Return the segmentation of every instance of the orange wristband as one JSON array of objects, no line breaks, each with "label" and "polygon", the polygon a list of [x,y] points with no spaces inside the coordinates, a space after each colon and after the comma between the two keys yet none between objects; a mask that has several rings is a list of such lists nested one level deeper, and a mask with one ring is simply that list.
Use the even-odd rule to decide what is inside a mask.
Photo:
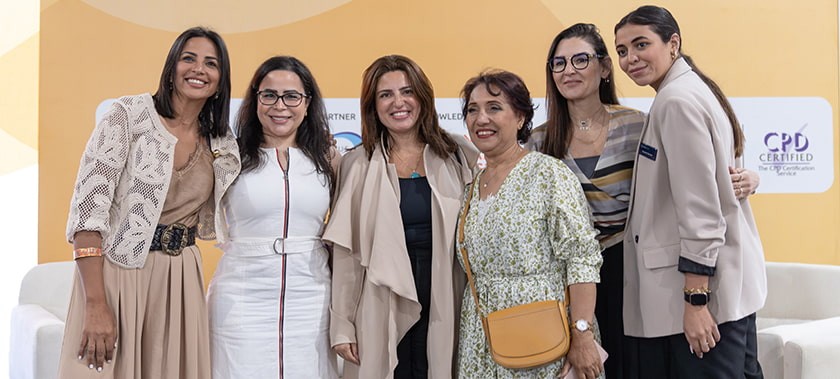
[{"label": "orange wristband", "polygon": [[73,250],[74,260],[81,258],[88,257],[95,257],[102,256],[102,252],[101,248],[95,247],[88,247],[86,248],[78,248]]}]

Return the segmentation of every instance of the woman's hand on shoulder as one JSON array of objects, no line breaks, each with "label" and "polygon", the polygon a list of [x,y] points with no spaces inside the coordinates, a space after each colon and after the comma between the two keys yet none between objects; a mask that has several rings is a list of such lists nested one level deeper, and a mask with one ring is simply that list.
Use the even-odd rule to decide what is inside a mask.
[{"label": "woman's hand on shoulder", "polygon": [[738,200],[744,200],[750,195],[754,194],[760,183],[760,177],[756,172],[742,168],[729,167],[730,176],[735,194]]},{"label": "woman's hand on shoulder", "polygon": [[596,379],[603,371],[603,365],[591,330],[583,332],[578,331],[572,328],[571,335],[572,339],[570,348],[566,357],[566,361],[558,377],[563,378],[568,374],[572,367],[575,369],[578,378],[583,379]]},{"label": "woman's hand on shoulder", "polygon": [[360,366],[360,361],[358,353],[357,343],[343,343],[337,345],[333,347],[333,350],[342,358],[346,361],[353,363]]}]

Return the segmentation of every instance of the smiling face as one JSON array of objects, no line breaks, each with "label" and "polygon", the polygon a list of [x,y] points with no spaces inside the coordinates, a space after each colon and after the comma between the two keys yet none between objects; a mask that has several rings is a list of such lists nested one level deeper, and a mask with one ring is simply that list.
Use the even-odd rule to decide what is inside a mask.
[{"label": "smiling face", "polygon": [[[562,72],[552,72],[556,87],[563,97],[570,101],[575,101],[599,97],[599,87],[602,79],[608,77],[610,69],[608,62],[609,57],[604,57],[604,62],[594,57],[595,53],[594,47],[582,38],[574,37],[560,41],[554,53],[554,59],[563,58],[567,64]],[[588,63],[584,69],[576,69],[571,61],[573,56],[583,57],[578,54],[590,54]]]},{"label": "smiling face", "polygon": [[388,129],[389,133],[397,134],[410,133],[416,132],[416,125],[421,109],[413,89],[406,78],[406,74],[402,71],[391,71],[382,75],[378,81],[375,94],[376,98],[376,110],[378,118],[383,125]]},{"label": "smiling face", "polygon": [[[466,110],[466,122],[472,142],[480,151],[489,157],[497,156],[509,149],[517,143],[517,133],[524,121],[524,117],[518,115],[505,94],[497,88],[491,87],[489,92],[486,85],[478,84],[470,95]],[[494,96],[490,91],[499,95]]]},{"label": "smiling face", "polygon": [[676,33],[672,35],[669,40],[665,42],[647,25],[626,24],[616,31],[615,43],[620,66],[625,73],[639,86],[651,85],[656,91],[670,68],[679,49],[680,38]]},{"label": "smiling face", "polygon": [[293,93],[306,94],[300,77],[295,72],[284,70],[275,70],[268,73],[260,83],[257,91],[263,93],[273,93],[277,102],[272,105],[265,105],[257,100],[257,115],[262,126],[265,142],[265,147],[276,147],[295,146],[295,140],[297,132],[305,117],[309,104],[309,98],[305,98],[298,106],[287,106],[280,97]]},{"label": "smiling face", "polygon": [[206,37],[195,37],[186,41],[177,61],[173,79],[173,94],[175,98],[179,98],[184,100],[203,101],[215,95],[219,88],[220,73],[218,57],[215,45]]}]

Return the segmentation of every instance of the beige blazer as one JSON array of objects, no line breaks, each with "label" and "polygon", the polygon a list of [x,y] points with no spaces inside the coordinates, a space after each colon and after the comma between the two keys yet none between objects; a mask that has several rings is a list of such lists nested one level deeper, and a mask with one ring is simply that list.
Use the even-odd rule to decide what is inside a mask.
[{"label": "beige blazer", "polygon": [[[418,301],[407,251],[399,206],[400,195],[396,168],[388,162],[382,147],[378,145],[369,161],[361,146],[342,157],[337,199],[323,237],[334,244],[331,319],[330,332],[332,345],[353,342],[358,343],[361,366],[345,362],[344,378],[392,378],[397,362],[396,348],[399,341],[419,318],[421,307]],[[431,299],[428,338],[429,378],[453,378],[453,361],[457,343],[457,326],[465,280],[463,272],[455,261],[454,247],[455,228],[465,185],[472,177],[471,165],[477,160],[477,150],[462,137],[453,136],[461,145],[456,157],[443,159],[432,152],[427,146],[424,152],[424,165],[432,192],[432,209],[433,243]]]},{"label": "beige blazer", "polygon": [[718,324],[738,320],[762,308],[766,295],[766,282],[763,251],[748,200],[736,200],[727,166],[740,166],[734,155],[733,133],[728,118],[710,90],[683,59],[678,59],[672,66],[659,88],[643,130],[634,169],[631,200],[625,235],[624,276],[624,322],[626,335],[640,337],[657,337],[683,333],[684,301],[683,297],[684,275],[676,269],[680,256],[703,265],[716,267],[716,274],[710,278],[711,298],[709,309]]}]

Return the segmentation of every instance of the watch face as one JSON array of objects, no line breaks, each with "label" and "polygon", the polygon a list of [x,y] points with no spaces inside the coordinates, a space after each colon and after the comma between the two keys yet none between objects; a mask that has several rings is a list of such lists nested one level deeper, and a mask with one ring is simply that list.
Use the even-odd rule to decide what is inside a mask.
[{"label": "watch face", "polygon": [[582,332],[588,330],[589,328],[588,322],[585,320],[581,319],[576,321],[575,324],[576,329]]},{"label": "watch face", "polygon": [[708,294],[702,293],[698,294],[692,294],[689,296],[690,300],[689,303],[692,305],[700,306],[701,305],[706,305],[708,302]]}]

